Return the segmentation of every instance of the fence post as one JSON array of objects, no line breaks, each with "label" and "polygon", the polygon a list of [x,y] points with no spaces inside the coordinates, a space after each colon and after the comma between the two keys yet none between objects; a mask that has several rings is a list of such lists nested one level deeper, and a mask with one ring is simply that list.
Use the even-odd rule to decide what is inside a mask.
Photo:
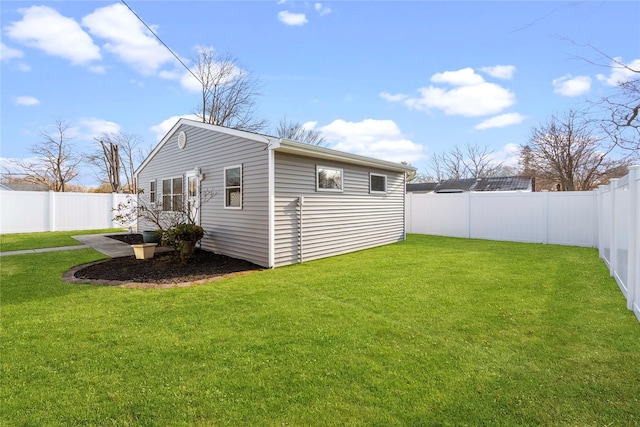
[{"label": "fence post", "polygon": [[603,196],[605,185],[599,185],[596,191],[597,197],[596,205],[597,239],[597,245],[599,257],[604,260],[605,259],[604,250],[604,246],[603,242],[604,238],[604,194]]},{"label": "fence post", "polygon": [[413,193],[405,193],[405,240],[407,233],[412,233],[412,216],[413,211],[412,206],[412,199]]},{"label": "fence post", "polygon": [[112,191],[111,196],[111,210],[109,213],[110,217],[108,223],[110,223],[110,228],[118,228],[118,226],[115,220],[114,221],[115,212],[113,212],[117,209],[118,203],[118,194]]},{"label": "fence post", "polygon": [[56,231],[55,222],[56,218],[55,217],[55,193],[53,190],[49,190],[48,195],[47,205],[48,209],[48,231]]},{"label": "fence post", "polygon": [[467,221],[467,231],[466,236],[467,238],[471,238],[471,234],[472,208],[472,202],[471,204],[472,193],[473,192],[469,191],[467,193],[466,191],[467,213],[468,216]]},{"label": "fence post", "polygon": [[542,227],[543,231],[542,244],[548,244],[549,238],[549,190],[543,190],[542,193],[543,202],[542,204],[543,214],[542,219],[543,217],[543,223]]},{"label": "fence post", "polygon": [[637,192],[637,175],[640,171],[640,165],[629,166],[628,186],[629,190],[629,217],[628,232],[629,234],[627,272],[628,290],[628,309],[633,311],[635,300],[640,297],[640,279],[638,276],[639,265],[638,248],[638,236],[639,232],[638,219],[639,214]]},{"label": "fence post", "polygon": [[610,185],[611,197],[610,199],[612,216],[611,214],[611,222],[609,232],[611,237],[610,240],[610,276],[614,277],[615,272],[615,268],[617,264],[617,250],[616,227],[616,219],[615,210],[616,198],[617,182],[619,181],[619,177],[610,179]]}]

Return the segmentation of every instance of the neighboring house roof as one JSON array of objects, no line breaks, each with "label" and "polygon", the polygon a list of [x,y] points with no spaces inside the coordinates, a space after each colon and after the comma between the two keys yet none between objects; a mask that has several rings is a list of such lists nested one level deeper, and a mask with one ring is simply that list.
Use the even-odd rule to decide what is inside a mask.
[{"label": "neighboring house roof", "polygon": [[424,192],[447,193],[455,193],[473,191],[532,191],[532,177],[511,176],[510,177],[477,178],[444,180],[438,183],[407,184],[406,189],[407,192]]},{"label": "neighboring house roof", "polygon": [[408,183],[406,186],[406,191],[409,192],[424,193],[429,192],[433,192],[437,186],[439,184],[437,183]]},{"label": "neighboring house roof", "polygon": [[15,183],[5,183],[0,185],[0,190],[9,191],[50,191],[49,185],[41,184]]},{"label": "neighboring house roof", "polygon": [[510,177],[501,177],[485,178],[481,179],[473,189],[473,191],[532,191],[532,177],[512,176]]},{"label": "neighboring house roof", "polygon": [[181,118],[162,139],[137,169],[135,172],[136,176],[151,160],[171,138],[182,125],[192,126],[231,135],[237,136],[259,142],[264,143],[267,149],[321,159],[334,160],[340,161],[348,163],[380,168],[400,172],[408,172],[417,170],[414,167],[397,163],[349,153],[309,144],[245,131],[218,126],[182,118]]}]

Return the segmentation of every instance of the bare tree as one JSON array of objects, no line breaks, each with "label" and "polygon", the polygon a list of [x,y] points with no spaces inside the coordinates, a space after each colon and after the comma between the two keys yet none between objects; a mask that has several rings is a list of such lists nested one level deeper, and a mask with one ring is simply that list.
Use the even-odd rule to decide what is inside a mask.
[{"label": "bare tree", "polygon": [[195,113],[202,122],[232,128],[255,132],[264,129],[268,123],[264,120],[259,120],[254,117],[255,98],[260,95],[260,82],[250,72],[241,68],[235,58],[229,54],[219,55],[211,47],[200,47],[194,59],[194,65],[191,70],[201,84],[201,97],[200,104]]},{"label": "bare tree", "polygon": [[553,116],[544,124],[533,129],[531,135],[529,144],[523,147],[521,153],[521,164],[526,164],[529,169],[546,181],[555,183],[557,189],[563,191],[582,191],[592,189],[600,184],[604,184],[611,177],[624,175],[629,162],[627,157],[619,159],[611,159],[607,157],[613,150],[613,146],[605,147],[601,138],[596,137],[582,115],[574,110],[569,110],[563,117]]},{"label": "bare tree", "polygon": [[465,170],[464,159],[461,149],[456,145],[451,151],[442,155],[443,166],[445,174],[446,179],[461,179],[466,178]]},{"label": "bare tree", "polygon": [[500,175],[506,171],[505,167],[502,162],[495,161],[494,152],[486,146],[482,147],[477,144],[466,144],[464,150],[456,146],[448,152],[433,155],[429,162],[429,166],[428,175],[436,179],[438,182],[444,179],[454,179],[477,178],[491,177]]},{"label": "bare tree", "polygon": [[285,117],[280,120],[276,133],[279,138],[289,139],[294,141],[307,143],[312,145],[321,146],[326,146],[326,138],[318,131],[309,128],[305,128],[304,125],[299,122],[290,121]]},{"label": "bare tree", "polygon": [[90,163],[98,168],[99,174],[98,178],[104,183],[108,183],[112,192],[120,193],[124,191],[135,192],[136,184],[134,181],[134,173],[136,165],[142,160],[143,155],[142,151],[139,147],[141,140],[139,136],[122,132],[116,133],[106,133],[98,138],[94,138],[97,142],[97,148],[95,152],[88,155],[89,164]]},{"label": "bare tree", "polygon": [[587,48],[598,54],[599,58],[594,60],[583,57],[576,57],[594,66],[618,71],[620,78],[613,93],[591,103],[591,119],[598,127],[610,140],[612,144],[622,149],[630,151],[632,156],[638,156],[640,149],[640,69],[631,66],[620,58],[611,56],[591,44],[581,45],[570,39],[563,38],[573,44],[582,48]]},{"label": "bare tree", "polygon": [[640,150],[640,77],[619,82],[615,93],[609,96],[601,98],[600,100],[591,104],[595,107],[595,115],[593,120],[599,127],[610,139],[612,144],[626,150],[632,151],[637,155]]},{"label": "bare tree", "polygon": [[74,152],[74,148],[70,141],[74,138],[69,134],[70,125],[66,122],[56,119],[53,132],[44,131],[40,134],[44,140],[40,143],[33,146],[29,151],[37,157],[33,160],[17,160],[15,165],[22,170],[24,182],[48,185],[53,191],[62,192],[66,191],[68,183],[75,179],[79,173],[79,166],[82,161],[82,157]]},{"label": "bare tree", "polygon": [[439,182],[445,179],[444,174],[444,154],[435,153],[434,155],[430,157],[427,170],[426,175],[430,177],[437,182]]},{"label": "bare tree", "polygon": [[494,152],[486,146],[482,147],[477,144],[466,144],[466,151],[462,161],[465,167],[465,174],[471,178],[484,178],[497,176],[502,172],[504,167],[502,162],[497,162],[494,158]]}]

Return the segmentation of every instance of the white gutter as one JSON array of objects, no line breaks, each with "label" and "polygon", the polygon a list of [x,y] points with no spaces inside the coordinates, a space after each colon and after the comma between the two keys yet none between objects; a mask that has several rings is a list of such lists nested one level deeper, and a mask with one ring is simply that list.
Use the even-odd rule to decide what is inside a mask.
[{"label": "white gutter", "polygon": [[282,152],[310,157],[343,162],[370,167],[375,167],[398,172],[409,172],[417,170],[414,167],[402,164],[344,152],[336,150],[304,143],[297,142],[284,139],[280,139],[278,144],[272,144],[272,148],[277,151]]}]

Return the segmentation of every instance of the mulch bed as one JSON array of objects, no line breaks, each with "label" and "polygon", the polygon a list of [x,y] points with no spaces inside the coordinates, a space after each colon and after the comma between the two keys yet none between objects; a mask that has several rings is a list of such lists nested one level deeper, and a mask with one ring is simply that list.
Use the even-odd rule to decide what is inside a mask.
[{"label": "mulch bed", "polygon": [[128,234],[124,234],[112,235],[106,236],[112,239],[117,240],[124,242],[128,244],[140,244],[144,243],[142,234],[130,233]]},{"label": "mulch bed", "polygon": [[[261,267],[250,262],[202,250],[196,250],[186,265],[182,265],[173,252],[157,253],[152,259],[138,260],[134,256],[115,258],[80,268],[73,273],[74,279],[88,279],[92,281],[100,281],[106,284],[117,284],[113,281],[123,283],[132,282],[141,283],[172,284],[202,281],[229,274],[263,269]],[[107,236],[131,244],[142,243],[142,235],[135,234]]]}]

